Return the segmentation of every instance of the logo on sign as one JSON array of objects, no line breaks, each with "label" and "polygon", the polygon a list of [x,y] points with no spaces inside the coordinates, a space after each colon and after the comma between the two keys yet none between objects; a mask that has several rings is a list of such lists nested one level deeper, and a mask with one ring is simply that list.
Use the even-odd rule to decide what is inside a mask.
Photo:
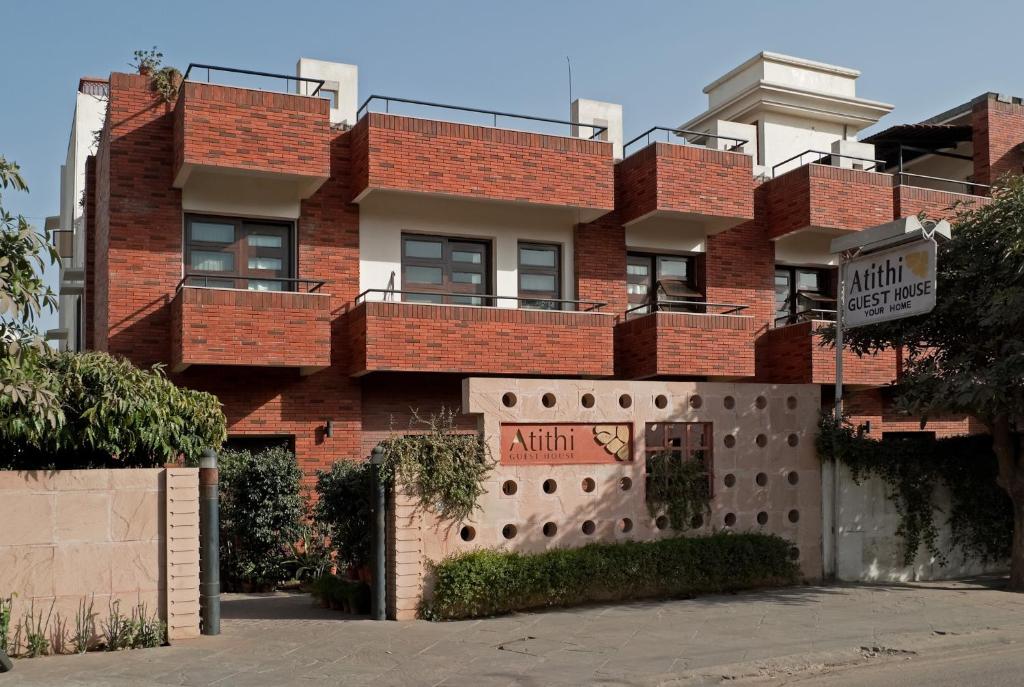
[{"label": "logo on sign", "polygon": [[847,328],[887,321],[929,312],[935,307],[935,264],[936,252],[935,243],[929,240],[904,246],[852,260],[846,264],[844,281],[847,289],[844,302],[845,314],[844,322]]},{"label": "logo on sign", "polygon": [[506,424],[501,426],[501,464],[520,465],[584,464],[629,461],[632,457],[632,432],[630,423],[616,424],[559,424],[553,425],[531,424]]}]

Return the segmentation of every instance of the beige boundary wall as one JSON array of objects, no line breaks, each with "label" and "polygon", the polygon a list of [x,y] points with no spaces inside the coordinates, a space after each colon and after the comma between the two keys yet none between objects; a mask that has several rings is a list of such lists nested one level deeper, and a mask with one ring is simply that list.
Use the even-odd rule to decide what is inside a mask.
[{"label": "beige boundary wall", "polygon": [[119,600],[121,613],[127,616],[141,602],[167,622],[170,641],[199,635],[199,537],[198,470],[191,467],[145,469],[0,472],[0,597],[16,594],[10,632],[32,605],[45,616],[54,601],[51,631],[59,613],[69,632],[75,630],[75,616],[81,599],[93,599],[98,633],[110,603]]},{"label": "beige boundary wall", "polygon": [[[821,392],[815,385],[776,385],[745,383],[661,382],[471,378],[463,381],[462,412],[477,415],[480,429],[496,460],[500,457],[502,423],[630,423],[633,429],[632,460],[580,465],[500,465],[489,475],[480,509],[469,523],[443,523],[417,506],[414,498],[400,493],[394,498],[391,521],[389,614],[399,620],[414,617],[421,599],[430,596],[429,561],[481,547],[530,552],[581,546],[596,541],[650,540],[675,535],[671,528],[659,529],[645,502],[645,433],[647,423],[704,422],[712,424],[713,497],[710,517],[694,533],[708,533],[719,530],[772,532],[792,540],[805,578],[818,581],[822,575],[821,469],[815,446]],[[507,480],[515,483],[515,493],[507,495],[502,487]],[[553,523],[557,529],[553,536],[544,535],[544,524]],[[554,480],[555,490],[547,494],[542,487],[547,480]],[[506,539],[505,525],[513,525],[516,535]],[[472,528],[470,541],[463,539],[465,526]],[[506,393],[514,397],[514,406],[505,405]],[[587,521],[594,526],[590,535],[582,530]],[[593,480],[593,490],[585,491],[584,480]]]}]

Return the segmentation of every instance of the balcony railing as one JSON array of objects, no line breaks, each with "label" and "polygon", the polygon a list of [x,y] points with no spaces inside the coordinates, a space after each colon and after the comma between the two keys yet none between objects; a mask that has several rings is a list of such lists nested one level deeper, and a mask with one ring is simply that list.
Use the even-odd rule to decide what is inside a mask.
[{"label": "balcony railing", "polygon": [[[885,160],[860,157],[814,150],[807,150],[772,166],[772,178],[778,176],[778,169],[795,161],[794,169],[810,163],[830,165],[833,159],[846,159],[856,162],[865,163],[859,168],[865,171],[881,171],[885,164]],[[805,162],[805,158],[810,158],[812,155],[816,157]]]},{"label": "balcony railing", "polygon": [[685,145],[709,147],[702,142],[710,139],[724,141],[728,144],[727,151],[738,151],[750,141],[734,137],[717,135],[667,127],[654,126],[640,134],[629,141],[623,144],[623,154],[626,158],[630,153],[626,152],[629,147],[639,142],[644,141],[640,149],[645,148],[663,137],[666,143]]},{"label": "balcony railing", "polygon": [[[254,88],[251,84],[253,80],[246,77],[256,77],[278,81],[284,81],[284,90],[277,88],[266,89],[257,86],[254,90],[268,90],[316,97],[325,83],[323,79],[318,79],[252,70],[196,63],[189,63],[182,80],[188,82],[194,69],[199,75],[205,70],[205,82],[247,88]],[[211,79],[213,72],[222,76],[215,81]],[[235,77],[224,77],[225,74],[235,75]],[[291,88],[293,82],[296,88]],[[233,83],[224,83],[231,80]]]},{"label": "balcony railing", "polygon": [[624,312],[626,319],[655,312],[670,312],[711,315],[732,315],[746,310],[749,306],[738,304],[714,303],[695,300],[654,300],[634,306]]},{"label": "balcony railing", "polygon": [[399,302],[408,304],[445,305],[494,308],[503,307],[502,303],[507,302],[515,303],[515,308],[535,310],[591,312],[599,310],[607,304],[603,302],[589,300],[555,299],[531,297],[505,296],[459,292],[444,292],[384,289],[368,289],[357,295],[355,299],[356,305],[366,302]]},{"label": "balcony railing", "polygon": [[[520,120],[538,123],[551,124],[570,127],[567,133],[559,135],[573,135],[572,128],[592,130],[593,134],[587,137],[591,140],[604,140],[608,127],[587,123],[526,115],[476,108],[403,98],[378,95],[371,95],[363,103],[357,111],[357,120],[362,118],[364,114],[370,112],[372,103],[383,103],[383,112],[387,114],[402,114],[406,116],[412,116],[405,112],[392,112],[392,104],[411,106],[432,110],[436,109],[483,115],[485,119],[484,124],[489,124],[497,128],[499,124],[499,118]],[[465,122],[469,124],[481,125],[481,122]]]},{"label": "balcony railing", "polygon": [[[269,277],[240,277],[228,275],[223,276],[207,274],[186,273],[177,285],[176,290],[180,290],[183,286],[190,286],[215,289],[230,289],[273,292],[297,292],[316,293],[325,285],[326,281],[303,278]],[[261,285],[265,287],[275,284],[283,288],[259,288]]]},{"label": "balcony railing", "polygon": [[911,186],[945,192],[960,193],[971,195],[986,195],[991,186],[964,180],[958,180],[940,177],[897,171],[894,176],[894,184]]},{"label": "balcony railing", "polygon": [[814,321],[820,321],[835,322],[837,311],[832,309],[809,308],[787,316],[776,318],[774,322],[776,328],[791,325]]}]

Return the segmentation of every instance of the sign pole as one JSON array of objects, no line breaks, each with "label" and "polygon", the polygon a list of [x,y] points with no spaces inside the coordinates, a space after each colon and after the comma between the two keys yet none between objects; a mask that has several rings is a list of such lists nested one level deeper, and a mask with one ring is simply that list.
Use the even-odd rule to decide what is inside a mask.
[{"label": "sign pole", "polygon": [[843,384],[843,355],[844,337],[843,320],[845,296],[845,252],[839,254],[838,267],[838,274],[835,346],[835,407],[834,412],[836,421],[840,423],[842,416]]}]

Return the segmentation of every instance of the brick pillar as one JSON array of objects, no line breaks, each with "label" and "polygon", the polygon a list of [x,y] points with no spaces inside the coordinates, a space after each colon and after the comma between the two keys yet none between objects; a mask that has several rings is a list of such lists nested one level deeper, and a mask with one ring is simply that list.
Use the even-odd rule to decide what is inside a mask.
[{"label": "brick pillar", "polygon": [[1019,174],[1024,172],[1024,105],[1019,101],[1009,103],[999,101],[991,92],[974,104],[972,111],[972,117],[974,156],[974,176],[977,183],[991,184],[1007,173]]},{"label": "brick pillar", "polygon": [[608,303],[602,311],[613,314],[620,314],[627,308],[626,279],[626,252],[625,231],[613,212],[589,224],[577,225],[574,230],[574,266],[576,282],[576,297],[581,300],[594,300]]}]

